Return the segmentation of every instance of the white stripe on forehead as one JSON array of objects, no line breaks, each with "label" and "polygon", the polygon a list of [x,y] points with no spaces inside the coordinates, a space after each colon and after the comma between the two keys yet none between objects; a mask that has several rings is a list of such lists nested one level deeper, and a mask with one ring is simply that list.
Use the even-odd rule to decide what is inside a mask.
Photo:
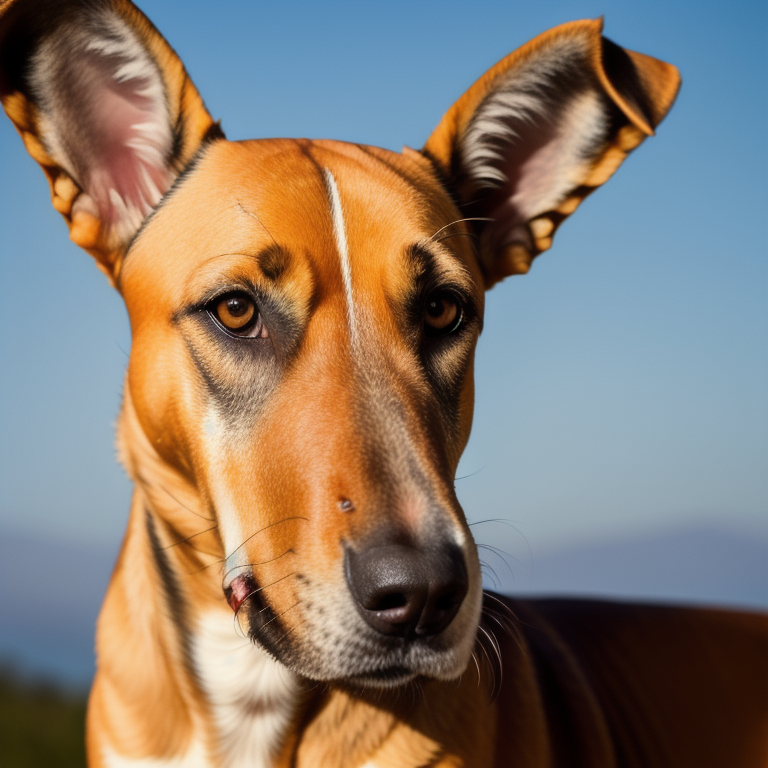
[{"label": "white stripe on forehead", "polygon": [[340,257],[342,274],[346,295],[348,323],[353,343],[357,338],[357,333],[352,286],[351,271],[342,206],[338,189],[334,176],[329,169],[324,169],[324,174],[329,197],[335,238],[338,252]]}]

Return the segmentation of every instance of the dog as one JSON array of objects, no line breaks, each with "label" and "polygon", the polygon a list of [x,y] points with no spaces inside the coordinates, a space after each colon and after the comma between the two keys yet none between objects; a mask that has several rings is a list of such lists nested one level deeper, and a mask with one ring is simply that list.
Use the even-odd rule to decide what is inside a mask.
[{"label": "dog", "polygon": [[482,327],[484,291],[506,276],[526,273],[561,224],[660,123],[675,99],[680,80],[676,68],[603,39],[601,20],[568,23],[543,34],[490,68],[445,114],[423,148],[398,154],[367,146],[312,140],[227,141],[168,43],[129,0],[5,0],[0,18],[0,98],[30,154],[42,167],[73,241],[88,251],[127,304],[133,339],[118,430],[121,459],[135,485],[128,528],[97,627],[97,668],[87,714],[89,765],[170,768],[221,766],[447,767],[626,766],[764,766],[768,764],[768,620],[738,612],[587,601],[517,600],[483,593],[477,551],[454,490],[454,475],[473,420],[473,350]]}]

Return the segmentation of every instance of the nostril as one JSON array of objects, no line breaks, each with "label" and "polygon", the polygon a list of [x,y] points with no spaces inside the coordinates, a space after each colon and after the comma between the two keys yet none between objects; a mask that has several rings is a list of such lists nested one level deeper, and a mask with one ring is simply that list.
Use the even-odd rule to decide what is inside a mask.
[{"label": "nostril", "polygon": [[444,595],[438,598],[435,602],[435,609],[439,611],[444,611],[451,610],[462,599],[456,594],[451,594],[447,595]]},{"label": "nostril", "polygon": [[374,611],[381,612],[393,609],[398,609],[407,606],[408,600],[405,594],[401,593],[386,594],[370,606],[365,606],[366,609]]},{"label": "nostril", "polygon": [[449,561],[443,561],[442,583],[438,580],[432,592],[431,599],[424,608],[419,622],[416,628],[416,633],[421,636],[438,634],[447,628],[458,612],[468,590],[468,580],[463,558],[459,560],[452,556],[450,574],[445,569]]}]

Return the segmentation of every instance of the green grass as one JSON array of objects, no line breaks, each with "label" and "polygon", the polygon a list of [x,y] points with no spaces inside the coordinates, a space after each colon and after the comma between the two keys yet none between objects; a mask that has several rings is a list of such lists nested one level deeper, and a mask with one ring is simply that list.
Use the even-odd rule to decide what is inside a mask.
[{"label": "green grass", "polygon": [[84,729],[87,693],[80,691],[73,691],[49,681],[29,679],[19,674],[10,663],[0,664],[0,768],[65,768],[85,766]]}]

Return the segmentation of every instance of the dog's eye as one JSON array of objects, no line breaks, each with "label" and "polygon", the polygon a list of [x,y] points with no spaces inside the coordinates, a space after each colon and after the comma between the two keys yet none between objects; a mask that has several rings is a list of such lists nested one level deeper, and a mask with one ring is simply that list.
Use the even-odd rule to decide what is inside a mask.
[{"label": "dog's eye", "polygon": [[223,328],[230,333],[239,336],[249,338],[265,338],[269,336],[257,307],[253,300],[245,293],[238,292],[225,295],[216,299],[209,305],[208,310]]},{"label": "dog's eye", "polygon": [[434,337],[447,335],[456,331],[461,325],[463,318],[463,313],[460,305],[454,294],[444,291],[439,291],[428,296],[424,309],[424,329],[427,336]]}]

